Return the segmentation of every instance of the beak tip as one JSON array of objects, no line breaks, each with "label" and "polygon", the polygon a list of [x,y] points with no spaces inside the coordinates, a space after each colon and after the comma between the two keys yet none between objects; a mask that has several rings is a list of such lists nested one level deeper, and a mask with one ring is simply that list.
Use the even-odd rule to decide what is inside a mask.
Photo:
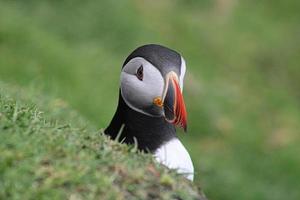
[{"label": "beak tip", "polygon": [[185,125],[184,130],[185,134],[187,131],[187,127]]},{"label": "beak tip", "polygon": [[181,126],[186,134],[187,130],[187,125],[186,121],[184,122],[183,122]]}]

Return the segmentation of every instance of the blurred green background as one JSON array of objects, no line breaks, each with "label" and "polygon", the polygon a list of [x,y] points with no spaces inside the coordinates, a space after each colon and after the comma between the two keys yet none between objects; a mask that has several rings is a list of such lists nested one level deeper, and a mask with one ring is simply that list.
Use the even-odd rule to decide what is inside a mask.
[{"label": "blurred green background", "polygon": [[0,0],[0,79],[6,82],[39,90],[47,94],[62,99],[91,121],[91,125],[98,129],[105,128],[112,118],[117,104],[120,68],[127,55],[138,46],[148,43],[156,43],[165,45],[180,52],[186,60],[188,69],[185,81],[185,89],[184,93],[188,112],[188,134],[179,134],[190,153],[196,168],[196,184],[201,185],[209,199],[273,199],[300,199],[300,147],[299,143],[300,115],[300,0],[280,0],[271,2],[266,0],[205,0],[147,1],[143,0],[123,1],[110,0],[64,1],[11,1]]}]

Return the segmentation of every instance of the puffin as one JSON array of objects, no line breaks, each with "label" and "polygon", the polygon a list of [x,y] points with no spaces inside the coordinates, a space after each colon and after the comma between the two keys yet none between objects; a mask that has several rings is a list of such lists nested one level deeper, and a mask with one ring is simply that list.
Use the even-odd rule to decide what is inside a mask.
[{"label": "puffin", "polygon": [[132,52],[125,60],[122,66],[120,80],[119,97],[117,109],[109,125],[103,132],[112,139],[129,144],[137,144],[137,148],[141,151],[153,154],[155,160],[167,167],[176,171],[192,181],[194,177],[194,167],[190,156],[188,152],[176,135],[176,127],[182,128],[186,133],[187,129],[187,114],[183,96],[183,83],[186,70],[186,64],[184,58],[177,52],[169,48],[156,44],[148,44],[139,47]]}]

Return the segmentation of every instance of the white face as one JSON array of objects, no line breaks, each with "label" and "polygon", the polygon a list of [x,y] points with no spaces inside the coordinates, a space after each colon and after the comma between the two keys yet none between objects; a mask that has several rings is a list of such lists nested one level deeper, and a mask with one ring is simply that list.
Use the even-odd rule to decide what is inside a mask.
[{"label": "white face", "polygon": [[[121,94],[124,100],[129,107],[138,112],[151,116],[155,116],[157,117],[164,116],[164,111],[162,107],[157,106],[153,103],[153,99],[158,97],[162,98],[165,91],[165,80],[160,71],[148,61],[141,57],[137,57],[130,60],[123,68],[121,74]],[[183,86],[183,81],[186,69],[185,61],[181,57],[181,70],[179,80],[180,87],[182,92]],[[140,76],[142,73],[142,77]]]},{"label": "white face", "polygon": [[[153,99],[157,97],[161,97],[164,91],[164,79],[159,70],[145,59],[140,57],[136,57],[129,61],[123,68],[121,74],[121,94],[126,104],[134,110],[151,116],[163,116],[163,109],[153,104]],[[138,76],[142,74],[142,77]]]},{"label": "white face", "polygon": [[181,70],[179,80],[180,80],[180,84],[181,92],[183,92],[183,83],[186,70],[186,65],[185,61],[181,56]]}]

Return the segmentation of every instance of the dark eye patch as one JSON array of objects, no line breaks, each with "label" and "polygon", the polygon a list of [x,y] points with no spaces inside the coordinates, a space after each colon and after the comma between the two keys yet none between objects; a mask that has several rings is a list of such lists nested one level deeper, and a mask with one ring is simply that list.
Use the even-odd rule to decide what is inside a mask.
[{"label": "dark eye patch", "polygon": [[137,69],[136,76],[137,78],[142,81],[143,79],[143,65],[142,65]]}]

